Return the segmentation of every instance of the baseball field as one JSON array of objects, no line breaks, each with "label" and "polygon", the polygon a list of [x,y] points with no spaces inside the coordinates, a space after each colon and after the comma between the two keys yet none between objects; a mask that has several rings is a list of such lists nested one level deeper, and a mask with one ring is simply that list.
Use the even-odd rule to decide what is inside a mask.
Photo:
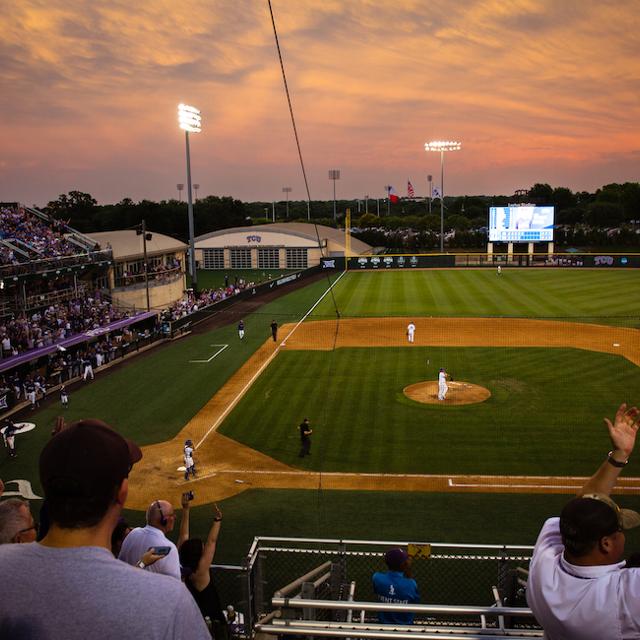
[{"label": "baseball field", "polygon": [[[612,416],[620,402],[640,402],[640,274],[633,270],[505,269],[501,275],[490,269],[363,272],[336,273],[242,316],[232,308],[225,312],[225,326],[210,330],[204,328],[120,366],[91,383],[72,389],[66,420],[99,416],[144,446],[144,457],[131,474],[128,520],[141,523],[143,508],[152,500],[163,496],[177,501],[182,490],[193,489],[196,495],[192,531],[205,535],[210,519],[210,501],[218,501],[225,515],[217,561],[238,562],[255,535],[532,544],[543,518],[554,514],[604,458],[609,445],[602,417]],[[37,457],[61,408],[56,403],[28,416],[38,427],[18,439],[19,458],[0,462],[0,478],[28,480],[38,495]],[[640,508],[640,463],[632,458],[620,489],[622,504]],[[195,441],[198,478],[185,484],[180,468],[183,441],[188,437]],[[313,429],[311,456],[300,459],[298,424],[307,416]],[[447,400],[438,403],[434,386],[441,366],[452,376]],[[415,343],[407,342],[406,327],[411,320],[416,326]],[[272,341],[268,325],[275,319],[279,325],[278,340]],[[246,338],[239,340],[235,325],[244,318]]]}]

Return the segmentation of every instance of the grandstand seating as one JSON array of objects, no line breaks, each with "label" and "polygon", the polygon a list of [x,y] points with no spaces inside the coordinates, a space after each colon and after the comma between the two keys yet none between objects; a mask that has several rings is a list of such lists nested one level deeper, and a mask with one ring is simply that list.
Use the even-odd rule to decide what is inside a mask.
[{"label": "grandstand seating", "polygon": [[73,255],[80,252],[78,245],[68,241],[64,234],[64,225],[58,221],[52,220],[49,225],[41,218],[21,207],[2,207],[0,211],[0,264],[18,264],[26,261]]}]

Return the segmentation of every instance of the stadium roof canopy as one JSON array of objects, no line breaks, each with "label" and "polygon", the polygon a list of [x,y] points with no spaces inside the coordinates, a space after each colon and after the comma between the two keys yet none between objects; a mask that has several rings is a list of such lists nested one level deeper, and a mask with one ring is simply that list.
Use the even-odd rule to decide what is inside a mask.
[{"label": "stadium roof canopy", "polygon": [[[137,234],[135,229],[89,233],[85,234],[94,240],[103,248],[111,246],[114,260],[118,260],[138,258],[143,255],[143,236]],[[147,230],[151,235],[151,240],[147,240],[147,252],[148,256],[175,252],[183,252],[187,250],[187,244],[166,235]]]},{"label": "stadium roof canopy", "polygon": [[[241,245],[254,244],[254,237],[261,234],[265,236],[261,241],[262,246],[269,245],[269,237],[272,233],[274,240],[279,244],[275,234],[288,236],[292,244],[297,244],[309,246],[318,246],[318,235],[321,245],[329,247],[331,253],[344,253],[345,245],[345,231],[326,226],[299,222],[281,222],[279,223],[256,225],[223,229],[199,236],[195,238],[196,248],[205,248],[213,243],[207,241],[216,240],[215,245]],[[351,253],[359,255],[372,253],[372,246],[351,237]]]}]

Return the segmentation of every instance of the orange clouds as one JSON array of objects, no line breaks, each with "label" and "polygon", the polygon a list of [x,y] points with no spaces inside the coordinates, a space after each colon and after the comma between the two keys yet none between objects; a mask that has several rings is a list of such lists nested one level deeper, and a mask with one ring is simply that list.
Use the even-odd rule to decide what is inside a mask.
[{"label": "orange clouds", "polygon": [[[351,197],[383,190],[384,185],[437,172],[437,159],[421,151],[426,139],[451,137],[463,140],[463,150],[452,160],[447,180],[450,193],[507,192],[542,180],[576,189],[638,178],[637,154],[640,144],[638,12],[635,0],[604,3],[588,0],[458,0],[351,0],[272,0],[299,131],[315,198],[329,197],[326,168],[336,165],[344,170],[339,189]],[[278,199],[282,183],[293,184],[295,197],[302,197],[302,186],[266,0],[192,0],[181,3],[141,0],[134,5],[120,0],[9,0],[1,17],[0,67],[3,75],[0,128],[6,160],[0,166],[2,197],[42,203],[71,188],[84,188],[103,201],[172,197],[175,183],[183,181],[183,140],[176,126],[175,108],[180,100],[195,104],[203,111],[204,131],[193,142],[194,178],[202,184],[202,193],[230,194],[243,199]]]}]

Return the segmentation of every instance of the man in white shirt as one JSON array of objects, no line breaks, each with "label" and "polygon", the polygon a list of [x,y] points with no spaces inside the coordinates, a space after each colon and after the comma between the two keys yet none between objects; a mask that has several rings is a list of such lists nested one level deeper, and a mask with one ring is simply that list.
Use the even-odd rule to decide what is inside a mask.
[{"label": "man in white shirt", "polygon": [[574,499],[565,506],[559,518],[550,518],[544,525],[536,543],[531,563],[527,589],[527,601],[538,621],[543,626],[547,640],[625,640],[640,637],[640,568],[627,568],[622,560],[625,542],[624,531],[640,525],[640,513],[618,507],[609,496],[634,447],[640,411],[622,404],[617,411],[614,422],[605,419],[613,447],[607,458]]},{"label": "man in white shirt", "polygon": [[165,557],[146,568],[147,571],[168,575],[180,580],[181,578],[179,558],[176,546],[166,537],[167,533],[173,530],[176,518],[173,506],[166,500],[155,500],[148,508],[146,514],[146,526],[133,529],[125,538],[119,555],[119,559],[133,566],[137,566],[143,554],[153,547],[169,547],[170,551]]},{"label": "man in white shirt", "polygon": [[412,320],[408,325],[407,328],[407,336],[409,344],[414,342],[415,329],[416,329],[415,325]]}]

